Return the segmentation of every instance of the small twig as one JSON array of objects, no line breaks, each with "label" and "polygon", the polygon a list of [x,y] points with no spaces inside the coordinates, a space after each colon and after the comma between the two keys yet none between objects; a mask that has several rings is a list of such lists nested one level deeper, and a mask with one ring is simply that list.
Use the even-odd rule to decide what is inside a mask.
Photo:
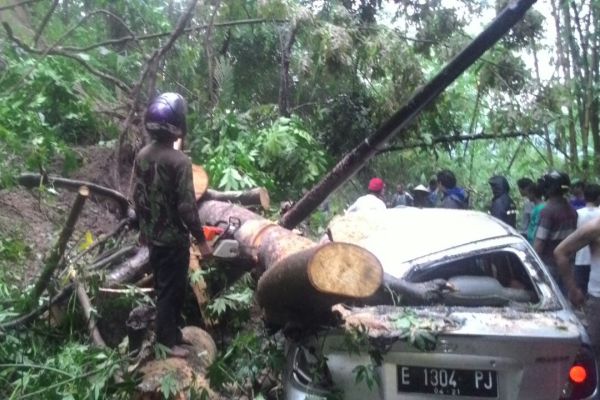
[{"label": "small twig", "polygon": [[53,0],[53,2],[48,11],[44,17],[39,27],[34,36],[33,43],[33,47],[37,47],[40,38],[45,28],[56,8],[59,2],[59,0]]}]

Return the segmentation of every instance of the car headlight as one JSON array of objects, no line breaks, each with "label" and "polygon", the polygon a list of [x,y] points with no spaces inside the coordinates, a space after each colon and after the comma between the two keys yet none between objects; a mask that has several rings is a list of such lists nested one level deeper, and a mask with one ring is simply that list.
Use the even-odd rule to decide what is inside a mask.
[{"label": "car headlight", "polygon": [[307,350],[301,347],[297,347],[295,352],[292,370],[292,376],[294,380],[304,386],[319,390],[326,391],[330,390],[333,386],[331,375],[325,359],[316,357],[308,352]]}]

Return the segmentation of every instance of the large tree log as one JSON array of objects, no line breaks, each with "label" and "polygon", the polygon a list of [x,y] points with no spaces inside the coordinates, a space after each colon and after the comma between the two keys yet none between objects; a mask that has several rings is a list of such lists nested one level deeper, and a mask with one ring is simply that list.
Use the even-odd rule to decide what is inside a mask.
[{"label": "large tree log", "polygon": [[491,47],[516,23],[521,19],[527,10],[531,7],[535,0],[518,0],[509,3],[504,10],[499,13],[492,23],[455,57],[431,80],[425,85],[419,88],[400,110],[389,119],[376,131],[343,157],[338,163],[317,185],[303,196],[280,220],[280,224],[287,228],[292,228],[306,218],[336,189],[340,186],[355,173],[372,157],[376,155],[382,145],[393,136],[403,131],[422,110],[430,104],[460,75],[469,67],[486,51]]},{"label": "large tree log", "polygon": [[268,322],[282,325],[288,322],[305,325],[319,324],[331,320],[331,307],[337,303],[351,301],[357,298],[368,298],[380,288],[382,279],[382,268],[375,256],[361,247],[344,243],[329,243],[324,245],[316,246],[289,255],[268,268],[259,280],[256,293],[259,304],[263,307]]},{"label": "large tree log", "polygon": [[85,186],[95,195],[103,196],[115,201],[118,205],[120,210],[121,216],[126,216],[129,205],[127,198],[124,195],[117,191],[106,187],[89,182],[64,178],[56,176],[45,176],[34,173],[23,173],[17,177],[17,180],[20,185],[30,188],[39,186],[42,184],[47,184],[71,190],[78,190],[81,186]]},{"label": "large tree log", "polygon": [[147,246],[142,246],[137,250],[136,254],[113,269],[107,276],[105,280],[105,285],[110,288],[118,286],[120,284],[133,282],[141,277],[145,272],[150,272],[149,257],[149,250]]}]

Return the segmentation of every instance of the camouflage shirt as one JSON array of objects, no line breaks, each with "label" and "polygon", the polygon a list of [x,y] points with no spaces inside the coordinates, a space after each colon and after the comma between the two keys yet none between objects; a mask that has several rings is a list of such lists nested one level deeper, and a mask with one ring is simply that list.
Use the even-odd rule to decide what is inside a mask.
[{"label": "camouflage shirt", "polygon": [[161,246],[188,246],[190,232],[200,243],[205,240],[196,207],[193,182],[191,161],[181,152],[160,143],[154,142],[147,145],[140,151],[135,160],[133,191],[133,198],[136,212],[139,222],[142,241]]}]

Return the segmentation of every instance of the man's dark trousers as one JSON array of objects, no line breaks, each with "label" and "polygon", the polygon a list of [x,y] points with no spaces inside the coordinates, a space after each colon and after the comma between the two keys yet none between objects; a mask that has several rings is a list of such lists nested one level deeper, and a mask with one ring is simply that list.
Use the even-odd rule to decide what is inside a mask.
[{"label": "man's dark trousers", "polygon": [[186,243],[185,247],[174,247],[150,246],[150,263],[153,269],[156,297],[157,316],[156,321],[156,327],[157,341],[168,347],[173,347],[181,342],[181,334],[180,327],[184,325],[181,313],[185,298],[185,292],[187,284],[187,275],[189,264],[189,247]]}]

